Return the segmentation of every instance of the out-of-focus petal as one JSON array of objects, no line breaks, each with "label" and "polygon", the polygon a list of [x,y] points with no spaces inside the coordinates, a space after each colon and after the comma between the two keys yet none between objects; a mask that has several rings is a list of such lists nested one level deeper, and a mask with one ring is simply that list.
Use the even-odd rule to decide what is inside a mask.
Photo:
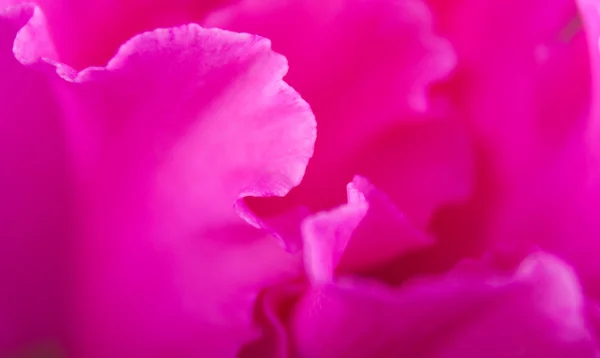
[{"label": "out-of-focus petal", "polygon": [[543,254],[533,254],[524,261],[513,275],[509,277],[498,274],[485,275],[465,269],[458,269],[440,278],[421,279],[396,289],[359,281],[342,281],[312,288],[297,305],[292,315],[290,326],[294,349],[298,357],[378,357],[477,358],[481,357],[506,358],[519,356],[559,358],[584,357],[595,358],[599,353],[595,341],[589,331],[584,316],[584,301],[576,277],[570,268],[556,258]]},{"label": "out-of-focus petal", "polygon": [[[266,217],[305,206],[313,213],[343,204],[345,195],[343,188],[357,174],[367,177],[395,201],[400,200],[399,209],[422,227],[426,224],[434,210],[443,203],[463,198],[470,193],[470,167],[462,164],[470,158],[468,148],[461,143],[464,136],[445,135],[441,145],[428,140],[439,137],[437,129],[427,126],[422,130],[412,131],[412,126],[405,130],[416,136],[410,143],[415,145],[400,152],[394,144],[407,139],[402,133],[404,124],[431,120],[419,117],[429,107],[427,91],[431,83],[447,75],[454,63],[454,54],[449,45],[432,32],[429,9],[420,0],[400,1],[385,0],[367,1],[355,0],[315,1],[269,1],[247,0],[210,15],[205,21],[208,25],[256,33],[272,39],[274,48],[289,58],[291,70],[285,79],[310,103],[320,126],[314,156],[309,164],[304,182],[282,200],[268,200],[252,201],[252,208]],[[413,199],[401,200],[406,191],[395,195],[394,189],[404,185],[395,185],[404,178],[425,178],[426,185],[410,186]],[[390,155],[384,159],[376,155],[381,141],[390,147]],[[395,163],[419,163],[414,169]],[[401,168],[391,174],[389,168]],[[388,141],[390,131],[396,136]]]},{"label": "out-of-focus petal", "polygon": [[[590,117],[589,136],[588,140],[592,142],[593,149],[597,148],[593,145],[598,137],[600,130],[600,3],[590,0],[578,0],[577,3],[579,7],[580,20],[585,31],[590,59],[591,77],[591,102]],[[600,149],[597,149],[598,153],[594,154],[600,154]]]},{"label": "out-of-focus petal", "polygon": [[421,247],[430,243],[429,239],[412,225],[394,205],[386,195],[378,190],[364,178],[358,176],[347,186],[348,196],[348,203],[330,211],[317,213],[303,221],[302,231],[305,242],[303,252],[307,273],[310,279],[316,282],[326,282],[331,280],[336,272],[340,274],[367,270],[398,256],[409,250]]},{"label": "out-of-focus petal", "polygon": [[454,96],[461,113],[470,124],[482,148],[494,163],[495,173],[501,189],[522,185],[531,175],[537,175],[539,170],[559,153],[565,141],[587,113],[589,86],[589,61],[584,34],[581,30],[575,0],[521,2],[512,0],[498,0],[482,2],[474,0],[451,1],[431,0],[442,31],[455,47],[459,58],[456,77],[448,88],[448,96]]},{"label": "out-of-focus petal", "polygon": [[491,230],[508,247],[521,245],[525,242],[533,243],[571,263],[577,270],[587,291],[600,298],[600,263],[596,257],[600,249],[598,220],[600,197],[600,149],[598,145],[600,137],[600,92],[599,83],[600,50],[598,46],[600,35],[600,6],[596,1],[579,1],[581,21],[587,37],[591,64],[592,80],[592,98],[585,92],[579,92],[576,87],[570,86],[571,90],[591,102],[589,117],[570,135],[567,148],[545,174],[542,178],[522,190],[503,209],[501,218]]},{"label": "out-of-focus petal", "polygon": [[[314,117],[308,105],[281,79],[287,70],[286,59],[270,50],[270,41],[251,35],[187,25],[142,34],[125,43],[105,68],[88,68],[78,73],[62,63],[55,69],[64,79],[60,87],[78,185],[78,272],[80,292],[77,298],[80,321],[78,355],[88,357],[126,356],[159,357],[235,356],[243,344],[256,336],[252,315],[255,299],[261,289],[284,278],[288,279],[300,275],[300,263],[261,230],[250,226],[256,222],[240,200],[247,195],[284,195],[300,181],[312,152],[315,135]],[[29,28],[17,40],[15,48],[29,51],[26,44],[35,28]],[[36,52],[16,54],[33,64]]]},{"label": "out-of-focus petal", "polygon": [[[438,211],[434,221],[433,231],[445,247],[438,256],[446,258],[448,250],[456,251],[455,256],[478,255],[492,244],[510,245],[526,239],[529,245],[533,239],[540,244],[551,239],[553,235],[542,234],[534,236],[521,226],[499,231],[498,221],[508,221],[502,217],[508,215],[522,223],[533,222],[536,211],[532,193],[542,193],[543,182],[558,174],[550,169],[568,153],[572,138],[581,128],[589,109],[590,74],[588,50],[574,0],[520,2],[511,0],[476,1],[468,0],[430,0],[439,30],[455,45],[459,60],[453,79],[436,89],[436,93],[451,99],[457,110],[457,116],[469,125],[471,136],[474,140],[477,163],[473,195],[468,202]],[[540,220],[542,226],[562,225],[559,216]],[[543,195],[553,195],[551,187],[545,187]],[[550,201],[538,202],[543,211]]]},{"label": "out-of-focus petal", "polygon": [[70,189],[61,112],[47,79],[42,75],[22,65],[16,60],[12,50],[16,33],[32,16],[34,9],[30,7],[15,7],[0,13],[0,139],[0,356],[21,356],[26,351],[34,353],[49,347],[56,348],[64,343],[64,328],[69,319],[67,299],[68,284],[67,280],[70,237]]},{"label": "out-of-focus petal", "polygon": [[291,283],[282,285],[266,290],[264,294],[261,298],[257,307],[257,321],[262,323],[263,331],[262,337],[258,340],[246,346],[240,354],[240,358],[286,358],[290,357],[291,350],[288,331],[285,323],[293,308],[294,304],[303,293],[306,288],[305,284],[300,282],[293,282]]}]

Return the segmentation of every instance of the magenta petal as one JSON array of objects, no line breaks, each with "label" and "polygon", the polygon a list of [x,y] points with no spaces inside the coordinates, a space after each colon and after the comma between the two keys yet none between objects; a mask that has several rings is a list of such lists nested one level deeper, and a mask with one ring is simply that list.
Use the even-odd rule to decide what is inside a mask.
[{"label": "magenta petal", "polygon": [[43,75],[23,66],[15,59],[12,50],[16,33],[33,14],[33,8],[23,7],[0,13],[0,155],[0,237],[2,241],[0,252],[0,357],[11,354],[26,354],[19,347],[33,354],[49,346],[55,347],[63,343],[65,325],[69,319],[65,300],[67,285],[64,279],[67,272],[70,223],[69,218],[70,196],[62,118],[57,102],[48,82]]},{"label": "magenta petal", "polygon": [[285,323],[286,318],[289,314],[294,304],[304,291],[305,287],[302,283],[292,283],[287,285],[283,285],[267,290],[261,297],[258,307],[258,320],[262,323],[263,329],[263,337],[260,339],[246,346],[240,355],[240,358],[286,358],[290,357],[290,350],[289,337]]},{"label": "magenta petal", "polygon": [[593,138],[598,136],[600,131],[600,4],[591,0],[578,0],[577,3],[587,38],[587,42],[589,49],[591,72],[592,100],[590,113],[591,121],[591,134]]},{"label": "magenta petal", "polygon": [[[240,214],[249,222],[255,221],[240,202],[245,195],[284,195],[301,180],[315,141],[315,121],[309,106],[281,80],[287,69],[285,58],[271,51],[269,41],[255,36],[189,25],[141,34],[127,42],[105,68],[90,68],[78,73],[59,63],[56,71],[66,80],[59,83],[78,185],[78,305],[77,356],[88,357],[196,357],[201,356],[232,357],[258,333],[253,325],[252,313],[256,296],[264,286],[300,275],[300,262],[287,254],[271,237],[240,219]],[[15,46],[18,58],[34,63],[36,55],[46,50],[34,47],[35,32],[45,29],[29,26],[18,36]]]},{"label": "magenta petal", "polygon": [[254,36],[190,25],[143,34],[126,43],[105,69],[83,71],[70,89],[79,107],[73,109],[73,122],[88,120],[84,125],[98,127],[96,142],[87,142],[84,153],[89,153],[80,164],[86,212],[85,232],[87,243],[82,280],[88,283],[83,310],[91,317],[84,333],[89,340],[85,356],[192,357],[204,356],[233,357],[242,345],[254,337],[251,315],[255,298],[261,288],[282,278],[299,275],[299,265],[266,234],[242,221],[234,209],[234,204],[245,195],[283,195],[302,178],[315,136],[314,118],[305,102],[281,80],[287,69],[284,58],[272,52],[268,41]]},{"label": "magenta petal", "polygon": [[483,150],[489,156],[485,158],[494,168],[493,176],[498,181],[496,190],[512,190],[524,184],[555,159],[569,136],[587,113],[589,86],[589,62],[584,33],[580,29],[576,5],[573,0],[558,0],[550,2],[542,0],[523,2],[511,0],[495,0],[483,2],[476,0],[447,1],[443,0],[428,0],[433,4],[444,33],[456,48],[459,59],[456,79],[449,88],[448,95],[454,97],[463,117],[469,122]]},{"label": "magenta petal", "polygon": [[342,274],[354,271],[366,270],[413,249],[428,245],[431,241],[415,228],[384,194],[378,190],[364,178],[358,176],[347,186],[348,196],[348,203],[330,211],[318,213],[306,219],[302,226],[304,241],[304,256],[307,273],[310,279],[317,282],[325,282],[331,280],[335,272]]},{"label": "magenta petal", "polygon": [[[571,260],[574,256],[563,255],[552,241],[563,241],[569,251],[576,239],[590,243],[595,231],[581,216],[596,217],[594,199],[588,201],[585,208],[575,202],[578,191],[586,191],[593,179],[582,168],[588,165],[597,166],[594,162],[584,164],[588,159],[585,150],[572,150],[571,145],[580,146],[584,141],[580,132],[589,113],[590,77],[590,57],[588,52],[598,45],[588,46],[575,0],[543,1],[487,0],[429,0],[441,31],[455,46],[459,59],[454,77],[438,90],[453,101],[462,120],[468,123],[476,154],[475,190],[468,204],[438,212],[434,229],[435,235],[451,250],[461,246],[459,253],[478,254],[493,244],[512,246],[541,245],[544,249],[560,256],[579,270],[583,263],[599,260]],[[591,257],[595,251],[589,244],[585,250]],[[599,197],[588,192],[580,197]],[[441,256],[447,257],[445,250]]]},{"label": "magenta petal", "polygon": [[[430,108],[427,91],[432,83],[447,75],[454,65],[454,54],[448,43],[433,33],[429,9],[420,0],[398,1],[386,0],[364,1],[351,0],[319,1],[276,1],[246,0],[207,17],[206,24],[255,33],[272,39],[274,48],[289,58],[291,69],[286,79],[311,105],[319,124],[319,131],[314,156],[309,164],[304,181],[283,200],[253,202],[251,206],[264,216],[277,215],[297,207],[307,206],[313,213],[343,204],[345,198],[344,187],[356,174],[368,177],[389,195],[388,188],[376,183],[370,174],[379,175],[395,165],[395,159],[405,162],[418,161],[422,156],[413,152],[396,153],[403,158],[379,158],[364,148],[390,132],[401,133],[403,123],[428,121],[419,115]],[[436,182],[434,186],[444,190],[437,190],[421,203],[412,202],[398,208],[424,227],[432,212],[443,203],[464,198],[471,188],[464,179],[472,174],[463,167],[461,159],[467,154],[460,150],[460,159],[446,160],[446,156],[437,153],[438,147],[434,142],[435,147],[424,149],[433,153],[434,159],[423,164],[424,175],[442,172],[442,181],[450,177],[450,184]],[[363,171],[359,163],[370,161],[369,171]]]},{"label": "magenta petal", "polygon": [[[578,1],[583,28],[579,36],[587,35],[587,39],[591,69],[592,92],[590,97],[587,92],[573,91],[584,100],[592,102],[588,104],[589,115],[580,124],[577,131],[571,135],[557,160],[552,163],[542,177],[526,186],[500,211],[501,217],[496,226],[490,226],[492,232],[498,240],[510,247],[521,245],[525,242],[535,244],[569,262],[577,271],[588,292],[600,298],[600,262],[597,258],[600,249],[598,220],[600,197],[600,147],[598,147],[600,110],[600,50],[597,45],[600,38],[600,7],[596,1]],[[578,88],[577,86],[566,86],[567,89]]]},{"label": "magenta petal", "polygon": [[[52,41],[56,46],[59,60],[67,63],[75,68],[79,69],[94,65],[104,65],[115,53],[120,45],[128,39],[137,34],[157,28],[175,26],[191,22],[199,22],[212,10],[230,2],[234,0],[151,0],[113,0],[91,1],[69,0],[37,0],[33,2],[41,7],[48,19],[49,31]],[[9,4],[31,2],[27,0],[0,0],[0,9]]]},{"label": "magenta petal", "polygon": [[585,304],[576,278],[570,268],[553,257],[536,253],[524,261],[514,275],[509,277],[458,270],[440,278],[422,279],[397,290],[362,281],[347,281],[314,287],[297,305],[291,323],[291,332],[297,357],[383,357],[474,358],[544,357],[548,358],[597,357],[598,349],[587,327],[584,316]]}]

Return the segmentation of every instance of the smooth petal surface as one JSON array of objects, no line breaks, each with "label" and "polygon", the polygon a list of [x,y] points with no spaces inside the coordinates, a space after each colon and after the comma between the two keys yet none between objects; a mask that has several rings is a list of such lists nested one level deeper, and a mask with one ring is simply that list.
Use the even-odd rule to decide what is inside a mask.
[{"label": "smooth petal surface", "polygon": [[305,242],[303,252],[307,273],[310,279],[316,282],[330,282],[336,272],[340,274],[367,270],[409,251],[431,243],[429,239],[411,224],[385,195],[379,191],[363,177],[357,177],[347,186],[348,196],[348,203],[328,212],[322,212],[309,217],[303,222],[302,231]]},{"label": "smooth petal surface", "polygon": [[47,79],[40,74],[18,63],[12,51],[14,40],[17,32],[33,14],[33,8],[14,8],[0,12],[0,109],[0,273],[0,356],[20,356],[28,354],[36,355],[64,344],[64,330],[69,318],[66,304],[68,283],[67,279],[70,239],[70,188],[61,112]]},{"label": "smooth petal surface", "polygon": [[579,11],[581,18],[582,24],[585,30],[590,57],[591,75],[591,83],[592,89],[591,100],[592,100],[590,113],[591,121],[591,127],[592,142],[600,130],[600,61],[600,5],[598,2],[590,0],[578,0]]},{"label": "smooth petal surface", "polygon": [[497,0],[485,2],[467,0],[447,1],[431,0],[441,29],[455,47],[459,58],[456,76],[448,88],[449,96],[454,97],[461,113],[470,124],[484,152],[488,153],[489,159],[493,161],[499,189],[509,189],[524,183],[529,176],[538,174],[539,169],[554,159],[568,137],[587,114],[589,86],[589,63],[584,34],[580,29],[576,5],[574,0],[544,1],[533,1],[526,4],[511,0]]},{"label": "smooth petal surface", "polygon": [[569,267],[553,257],[543,254],[534,254],[525,260],[512,276],[488,273],[484,270],[458,269],[444,277],[419,280],[396,289],[359,281],[342,281],[314,287],[298,303],[292,315],[290,326],[296,357],[385,357],[470,358],[546,357],[550,358],[597,357],[599,353],[596,343],[588,330],[583,314],[585,306],[575,275]]},{"label": "smooth petal surface", "polygon": [[459,59],[453,79],[435,91],[451,99],[460,117],[468,124],[477,149],[476,191],[468,204],[445,212],[436,219],[435,231],[438,236],[460,238],[465,251],[471,246],[485,248],[493,236],[503,240],[511,238],[504,233],[495,236],[492,222],[507,210],[503,205],[533,190],[549,175],[549,169],[567,151],[572,135],[579,130],[589,111],[590,72],[588,52],[584,33],[581,29],[574,0],[520,2],[511,0],[477,1],[466,0],[446,1],[430,0],[438,26],[455,47]]},{"label": "smooth petal surface", "polygon": [[[368,1],[353,0],[319,1],[269,1],[246,0],[212,14],[204,21],[208,25],[260,34],[273,40],[274,49],[288,57],[291,69],[286,79],[310,104],[317,118],[319,130],[314,156],[309,164],[304,182],[284,199],[253,201],[251,207],[264,217],[275,216],[305,206],[311,213],[330,209],[344,203],[345,195],[343,188],[357,174],[365,176],[389,196],[407,216],[421,227],[425,226],[433,212],[443,203],[464,198],[470,191],[469,147],[464,142],[463,129],[457,127],[458,135],[439,136],[442,130],[448,130],[447,123],[439,122],[435,125],[419,124],[433,119],[420,117],[429,107],[427,91],[431,83],[447,75],[454,63],[453,52],[447,43],[432,33],[428,8],[419,0],[401,1],[386,0]],[[420,178],[416,186],[410,186],[411,196],[405,197],[407,190],[396,193],[395,188],[407,188],[414,178]],[[377,156],[385,145],[388,152],[384,158]],[[409,144],[399,145],[410,136]]]},{"label": "smooth petal surface", "polygon": [[597,254],[600,249],[598,239],[600,228],[597,223],[600,198],[600,146],[598,148],[600,111],[599,73],[600,57],[598,42],[600,35],[600,5],[594,1],[579,1],[581,19],[587,37],[591,63],[593,93],[590,98],[583,92],[574,91],[591,102],[588,121],[582,123],[569,138],[567,149],[549,169],[546,175],[537,182],[521,191],[506,207],[498,224],[493,230],[509,246],[522,245],[523,242],[534,243],[570,262],[577,270],[588,292],[596,297],[600,297],[600,263],[597,259]]},{"label": "smooth petal surface", "polygon": [[[195,357],[199,356],[234,357],[243,345],[258,334],[252,322],[254,303],[259,291],[270,284],[299,275],[300,262],[287,254],[270,236],[240,219],[253,220],[240,201],[246,195],[284,195],[301,180],[307,162],[312,154],[315,132],[314,118],[307,104],[281,80],[287,69],[285,59],[271,51],[269,41],[252,35],[205,29],[196,24],[141,34],[127,42],[105,68],[89,68],[77,73],[65,65],[56,64],[56,72],[64,78],[58,91],[65,105],[65,115],[78,185],[78,281],[80,288],[76,309],[79,317],[76,355],[88,357],[130,356],[143,357]],[[15,46],[22,61],[35,63],[36,52],[25,46],[39,28],[32,27],[19,34]]]},{"label": "smooth petal surface", "polygon": [[[441,246],[434,253],[415,258],[409,266],[420,266],[415,271],[442,271],[449,266],[437,264],[444,261],[451,264],[466,255],[477,256],[494,246],[509,251],[540,245],[580,269],[584,263],[557,249],[556,240],[563,241],[565,246],[574,247],[573,241],[586,236],[589,228],[577,229],[582,221],[569,219],[591,208],[584,209],[571,205],[564,211],[562,203],[571,201],[575,195],[570,192],[587,186],[585,149],[572,150],[581,142],[581,130],[589,113],[590,73],[589,51],[574,0],[520,2],[509,0],[480,1],[462,0],[429,0],[437,27],[456,48],[458,60],[456,70],[450,80],[435,89],[435,94],[450,99],[451,106],[457,109],[456,115],[469,126],[469,133],[475,146],[475,176],[473,195],[464,203],[443,208],[435,217],[432,231]],[[408,274],[399,272],[395,281]]]},{"label": "smooth petal surface", "polygon": [[[88,332],[95,342],[91,355],[118,339],[130,352],[117,346],[116,356],[129,352],[144,356],[176,355],[193,357],[206,354],[222,357],[233,356],[249,338],[254,299],[262,287],[283,276],[295,275],[298,267],[270,237],[244,223],[233,209],[234,203],[244,195],[283,195],[301,179],[315,136],[314,119],[308,107],[281,79],[286,70],[285,61],[271,52],[267,41],[252,36],[203,29],[195,25],[141,35],[127,43],[105,71],[84,73],[79,80],[88,85],[82,99],[103,100],[80,108],[87,115],[77,115],[106,125],[105,137],[100,139],[98,165],[89,172],[86,192],[93,195],[87,235],[98,239],[90,243],[86,281],[92,282],[90,296],[92,303],[84,311],[100,313]],[[131,324],[115,329],[114,324],[124,316],[132,317]],[[148,345],[148,337],[156,337],[156,344]]]}]

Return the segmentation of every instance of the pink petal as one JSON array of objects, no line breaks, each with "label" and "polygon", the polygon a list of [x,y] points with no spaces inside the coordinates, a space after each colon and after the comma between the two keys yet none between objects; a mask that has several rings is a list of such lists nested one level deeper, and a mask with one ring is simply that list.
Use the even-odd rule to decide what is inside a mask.
[{"label": "pink petal", "polygon": [[[254,219],[240,202],[245,195],[284,195],[301,180],[308,160],[312,154],[315,132],[314,118],[307,104],[281,79],[287,70],[285,58],[271,51],[269,41],[255,36],[188,25],[141,34],[127,42],[105,68],[89,68],[77,73],[65,65],[57,64],[56,70],[65,80],[60,83],[60,93],[64,102],[78,183],[78,282],[81,287],[76,308],[80,317],[76,356],[89,357],[196,357],[201,356],[232,357],[258,333],[251,320],[254,303],[260,290],[268,285],[300,275],[300,261],[289,255],[266,233],[249,225],[239,215],[254,224]],[[25,31],[17,40],[15,47],[25,52],[32,34]],[[17,54],[31,63],[36,51]]]},{"label": "pink petal", "polygon": [[443,4],[445,9],[436,13],[445,33],[456,48],[459,56],[458,75],[449,90],[453,92],[460,107],[478,137],[479,141],[495,163],[497,176],[503,181],[501,189],[522,183],[556,155],[556,151],[561,149],[565,140],[588,111],[589,63],[584,33],[579,31],[576,5],[570,0],[521,2],[510,0],[498,0],[483,2],[472,0],[453,1],[430,0],[434,4]]},{"label": "pink petal", "polygon": [[[578,130],[571,134],[560,157],[545,171],[540,179],[524,187],[503,208],[499,219],[494,226],[490,226],[495,238],[509,248],[533,243],[571,263],[576,269],[588,291],[600,298],[600,264],[596,255],[600,251],[598,218],[600,198],[600,151],[598,145],[598,126],[600,93],[598,87],[600,56],[598,46],[600,23],[599,6],[594,2],[580,1],[579,6],[583,24],[588,40],[591,63],[593,91],[589,118],[578,126]],[[589,102],[590,97],[571,86],[571,90]]]},{"label": "pink petal", "polygon": [[[51,38],[57,49],[59,60],[68,63],[75,68],[80,69],[93,65],[104,65],[116,52],[120,44],[137,34],[157,28],[175,26],[191,22],[200,22],[211,10],[236,0],[177,0],[173,1],[159,0],[113,0],[91,1],[69,0],[36,0],[35,3],[39,5],[47,16]],[[0,9],[11,3],[25,3],[29,0],[0,0]]]},{"label": "pink petal", "polygon": [[362,177],[357,177],[347,186],[348,194],[348,203],[330,211],[318,213],[306,219],[303,223],[302,230],[305,240],[303,253],[307,272],[310,279],[317,282],[326,282],[333,279],[334,272],[343,273],[363,271],[381,264],[410,250],[424,246],[431,242],[426,237],[411,225],[388,198]]},{"label": "pink petal", "polygon": [[69,319],[66,302],[68,286],[66,276],[68,271],[70,209],[70,185],[60,109],[47,80],[40,74],[21,65],[14,57],[12,49],[16,33],[32,15],[33,9],[26,7],[0,12],[0,70],[2,74],[0,84],[0,165],[2,172],[0,176],[0,234],[2,241],[0,253],[0,356],[20,356],[28,350],[32,355],[40,349],[53,348],[64,343],[64,327]]},{"label": "pink petal", "polygon": [[589,51],[591,71],[591,85],[592,89],[591,94],[590,127],[590,134],[592,142],[599,135],[600,127],[600,5],[596,2],[588,0],[578,0],[579,11],[585,32]]},{"label": "pink petal", "polygon": [[[569,140],[580,128],[588,112],[590,83],[589,59],[584,32],[579,30],[577,9],[573,0],[523,2],[508,0],[479,1],[465,0],[450,1],[430,0],[440,28],[456,48],[459,60],[455,77],[438,93],[451,97],[461,116],[469,125],[477,147],[478,168],[475,194],[468,205],[438,215],[435,231],[439,236],[459,238],[464,246],[487,246],[476,242],[496,237],[500,240],[509,239],[514,233],[495,235],[491,223],[506,212],[505,203],[517,200],[523,204],[523,195],[529,198],[529,192],[536,190],[549,174],[548,169],[568,150]],[[530,219],[531,211],[519,211],[525,221]]]},{"label": "pink petal", "polygon": [[301,299],[294,311],[290,325],[296,357],[398,357],[459,358],[558,357],[597,357],[598,348],[587,327],[584,316],[584,301],[574,273],[568,266],[553,257],[543,254],[534,254],[525,260],[512,277],[496,274],[485,275],[458,269],[444,277],[419,280],[398,289],[393,289],[372,283],[357,281],[343,281],[315,287]]},{"label": "pink petal", "polygon": [[258,340],[246,346],[240,355],[240,358],[285,358],[289,357],[290,351],[290,344],[285,320],[290,314],[294,304],[304,291],[304,284],[300,283],[289,283],[269,289],[263,295],[257,308],[258,313],[257,318],[262,323],[264,335]]},{"label": "pink petal", "polygon": [[[319,133],[315,151],[302,184],[283,200],[252,201],[251,206],[263,217],[275,216],[305,206],[313,212],[330,209],[344,203],[343,186],[357,174],[367,177],[391,197],[408,217],[424,226],[435,209],[444,203],[462,198],[470,192],[470,167],[463,165],[470,160],[468,148],[463,145],[464,136],[445,136],[440,145],[431,138],[439,139],[438,129],[427,126],[411,143],[417,150],[399,152],[407,146],[389,148],[389,157],[379,158],[377,149],[383,141],[388,145],[408,138],[403,133],[408,130],[413,135],[411,123],[429,121],[420,117],[429,107],[427,91],[431,83],[445,76],[454,64],[454,55],[447,43],[432,33],[428,8],[419,0],[401,1],[382,0],[370,1],[344,0],[326,1],[272,1],[246,0],[209,16],[204,23],[209,25],[260,34],[271,39],[275,49],[289,58],[291,70],[286,79],[310,104],[319,122]],[[403,199],[406,189],[397,195],[389,184],[407,176],[411,178],[427,178],[424,184],[410,189],[419,200]],[[400,162],[398,172],[388,172]],[[415,168],[408,167],[415,162],[423,164]],[[290,235],[288,228],[278,228]],[[439,180],[428,178],[433,173]]]}]

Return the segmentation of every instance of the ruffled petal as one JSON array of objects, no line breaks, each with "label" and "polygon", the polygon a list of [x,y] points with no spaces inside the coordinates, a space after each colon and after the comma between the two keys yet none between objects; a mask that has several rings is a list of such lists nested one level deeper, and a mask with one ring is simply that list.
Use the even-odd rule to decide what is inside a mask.
[{"label": "ruffled petal", "polygon": [[[463,198],[470,193],[470,167],[463,164],[469,161],[469,147],[464,145],[464,135],[445,136],[439,144],[430,138],[440,139],[438,128],[448,129],[445,123],[419,130],[419,136],[409,142],[415,146],[402,151],[392,144],[406,139],[405,132],[416,134],[411,124],[430,121],[421,115],[430,109],[427,92],[431,83],[447,75],[454,63],[454,55],[447,43],[432,32],[429,9],[419,0],[401,1],[382,0],[372,1],[345,0],[327,1],[269,1],[247,0],[212,14],[204,21],[208,25],[260,34],[271,39],[275,49],[289,58],[291,69],[286,79],[311,105],[319,124],[319,134],[314,155],[307,169],[305,180],[284,199],[253,201],[251,206],[263,217],[280,215],[288,210],[295,216],[297,207],[307,207],[309,213],[330,209],[344,203],[344,185],[357,174],[365,176],[392,198],[406,215],[423,228],[438,205]],[[428,177],[435,172],[438,178],[410,188],[415,196],[403,201],[406,191],[397,194],[389,183],[407,178]],[[406,172],[390,174],[390,168],[398,167],[396,163],[407,163]],[[384,158],[378,157],[383,141],[391,154]],[[290,229],[279,228],[289,236]],[[414,168],[408,166],[415,163],[421,163]]]},{"label": "ruffled petal", "polygon": [[479,268],[475,270],[462,268],[439,278],[422,279],[396,289],[361,281],[342,281],[312,288],[300,301],[293,312],[290,327],[296,357],[380,357],[477,358],[481,357],[506,358],[519,356],[563,358],[578,357],[596,357],[599,353],[595,340],[589,331],[584,315],[585,303],[576,278],[571,269],[556,258],[542,253],[529,256],[512,276],[488,273]]},{"label": "ruffled petal", "polygon": [[348,203],[330,211],[318,213],[308,218],[303,222],[302,231],[305,242],[303,252],[307,273],[310,279],[316,282],[326,282],[332,280],[335,272],[340,274],[363,271],[381,264],[406,252],[429,244],[430,240],[407,220],[384,193],[380,192],[364,178],[358,176],[347,186],[348,196]]},{"label": "ruffled petal", "polygon": [[67,300],[67,278],[70,241],[70,185],[61,112],[49,83],[43,75],[23,66],[16,60],[12,50],[16,32],[32,17],[33,9],[28,7],[15,7],[0,13],[0,107],[0,207],[0,310],[0,356],[14,356],[33,355],[59,348],[65,341],[64,329],[69,319]]},{"label": "ruffled petal", "polygon": [[[251,317],[258,292],[270,284],[300,275],[301,266],[298,259],[289,255],[265,232],[251,226],[255,220],[240,201],[246,195],[284,195],[300,181],[312,152],[315,135],[314,117],[307,104],[281,80],[287,70],[286,59],[270,50],[270,41],[251,35],[187,25],[141,34],[128,41],[104,68],[88,68],[78,73],[66,65],[47,60],[46,68],[56,72],[64,79],[59,83],[78,187],[77,197],[78,217],[78,306],[77,356],[196,357],[201,356],[232,357],[257,334]],[[38,28],[26,28],[15,44],[23,61],[35,63],[36,50],[25,53],[32,31],[43,31]]]},{"label": "ruffled petal", "polygon": [[[176,26],[192,22],[199,22],[211,11],[236,0],[178,0],[174,1],[158,0],[149,1],[141,0],[114,0],[92,1],[66,0],[34,0],[40,6],[47,18],[49,34],[57,49],[59,60],[64,62],[75,68],[80,69],[94,65],[98,66],[103,65],[116,53],[120,45],[135,35],[158,28]],[[32,2],[28,0],[0,0],[0,8],[9,4]]]}]

